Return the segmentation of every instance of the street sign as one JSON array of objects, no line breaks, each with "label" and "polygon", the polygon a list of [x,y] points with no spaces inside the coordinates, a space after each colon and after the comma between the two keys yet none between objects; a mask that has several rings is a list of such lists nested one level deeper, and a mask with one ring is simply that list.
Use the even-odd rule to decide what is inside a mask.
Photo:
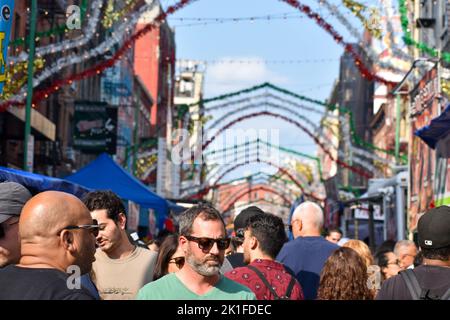
[{"label": "street sign", "polygon": [[[357,219],[369,219],[369,205],[365,203],[360,206],[354,209],[354,218]],[[381,210],[381,209],[380,205],[373,205],[373,212],[374,220],[383,220],[386,218]]]},{"label": "street sign", "polygon": [[97,102],[75,101],[74,125],[73,130],[74,134],[73,147],[88,153],[97,153],[106,152],[110,154],[116,154],[117,136],[117,108],[111,107],[107,104],[103,102]]}]

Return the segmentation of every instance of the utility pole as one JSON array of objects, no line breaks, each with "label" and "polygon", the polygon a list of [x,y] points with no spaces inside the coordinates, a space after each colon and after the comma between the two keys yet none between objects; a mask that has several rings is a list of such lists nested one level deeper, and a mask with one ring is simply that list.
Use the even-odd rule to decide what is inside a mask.
[{"label": "utility pole", "polygon": [[399,164],[400,140],[400,119],[401,115],[400,106],[400,95],[398,92],[395,94],[396,98],[396,122],[395,141],[395,161],[398,166]]},{"label": "utility pole", "polygon": [[136,177],[137,163],[137,155],[139,144],[138,138],[139,122],[139,112],[140,107],[138,99],[134,98],[133,97],[134,105],[134,122],[133,143],[133,154],[132,171],[132,175]]},{"label": "utility pole", "polygon": [[29,168],[28,163],[28,158],[35,155],[30,155],[28,152],[28,146],[30,138],[31,130],[31,109],[32,105],[33,85],[33,72],[34,66],[35,44],[36,23],[37,17],[37,0],[32,0],[31,10],[30,14],[29,35],[29,52],[27,74],[28,77],[27,82],[27,95],[26,99],[25,120],[24,145],[24,171],[28,171],[33,168]]}]

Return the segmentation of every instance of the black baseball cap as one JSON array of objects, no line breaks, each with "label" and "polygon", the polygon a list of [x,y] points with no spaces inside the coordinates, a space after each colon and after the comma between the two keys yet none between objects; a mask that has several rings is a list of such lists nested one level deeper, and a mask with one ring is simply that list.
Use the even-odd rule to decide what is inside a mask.
[{"label": "black baseball cap", "polygon": [[[263,214],[265,212],[259,208],[255,206],[251,206],[241,211],[237,216],[234,221],[234,230],[237,236],[241,236],[240,232],[238,232],[238,230],[247,228],[248,220],[252,217],[259,214]],[[243,233],[242,236],[243,238]]]},{"label": "black baseball cap", "polygon": [[0,182],[0,224],[13,216],[19,216],[23,207],[28,200],[32,197],[31,193],[22,185],[18,183],[14,182]]},{"label": "black baseball cap", "polygon": [[418,224],[418,236],[419,246],[422,248],[426,248],[437,249],[445,247],[450,246],[450,207],[445,205],[431,209],[427,212],[419,219]]}]

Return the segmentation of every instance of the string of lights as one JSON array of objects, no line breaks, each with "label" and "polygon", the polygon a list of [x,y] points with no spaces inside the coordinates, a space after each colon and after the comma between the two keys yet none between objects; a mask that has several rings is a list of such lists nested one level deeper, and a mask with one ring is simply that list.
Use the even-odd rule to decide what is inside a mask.
[{"label": "string of lights", "polygon": [[[257,58],[259,59],[221,59],[213,60],[215,59],[207,60],[195,60],[195,63],[208,64],[206,65],[221,64],[301,64],[306,63],[304,64],[317,63],[330,63],[335,62],[340,60],[337,58],[329,58],[307,59],[281,59],[267,60]],[[177,64],[186,64],[193,61],[192,59],[177,59]]]},{"label": "string of lights", "polygon": [[[173,18],[170,20],[180,22],[173,25],[174,28],[187,27],[203,26],[220,24],[233,23],[239,23],[248,22],[252,23],[257,22],[267,22],[283,20],[283,21],[292,20],[301,20],[307,18],[306,16],[302,16],[297,14],[293,15],[284,14],[282,15],[267,15],[263,16],[243,17],[221,18]],[[329,19],[329,16],[325,17]],[[188,23],[182,23],[186,21]]]}]

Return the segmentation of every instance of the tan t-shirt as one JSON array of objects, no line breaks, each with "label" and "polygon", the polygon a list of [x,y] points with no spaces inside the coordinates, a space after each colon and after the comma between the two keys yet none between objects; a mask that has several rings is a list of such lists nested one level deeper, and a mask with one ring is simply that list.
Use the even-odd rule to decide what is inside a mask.
[{"label": "tan t-shirt", "polygon": [[95,256],[96,260],[93,264],[94,280],[102,299],[109,300],[126,300],[135,298],[139,289],[153,280],[153,273],[157,258],[157,253],[137,246],[134,251],[128,256],[122,259],[110,259],[102,250],[97,249]]}]

